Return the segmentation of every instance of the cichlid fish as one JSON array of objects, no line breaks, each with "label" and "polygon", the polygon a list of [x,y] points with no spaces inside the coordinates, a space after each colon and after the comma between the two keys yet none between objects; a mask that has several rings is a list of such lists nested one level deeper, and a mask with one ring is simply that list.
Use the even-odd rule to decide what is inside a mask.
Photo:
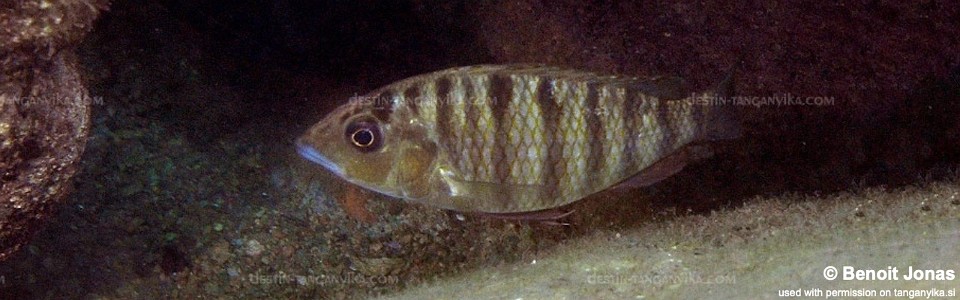
[{"label": "cichlid fish", "polygon": [[481,65],[448,69],[409,78],[387,85],[337,108],[298,139],[296,143],[299,154],[352,183],[386,195],[457,211],[507,215],[538,212],[565,205],[624,182],[637,186],[649,185],[676,173],[695,157],[686,149],[704,142],[737,138],[740,134],[739,125],[728,106],[704,100],[723,95],[732,86],[729,76],[717,92],[695,93],[688,92],[682,79],[671,77],[644,79],[597,75],[592,73],[541,66],[500,65]]}]

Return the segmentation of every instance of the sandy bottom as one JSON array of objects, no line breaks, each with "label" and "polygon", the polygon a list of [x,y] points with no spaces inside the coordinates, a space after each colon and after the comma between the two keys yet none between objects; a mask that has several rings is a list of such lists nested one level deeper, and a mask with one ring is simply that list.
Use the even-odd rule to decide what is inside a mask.
[{"label": "sandy bottom", "polygon": [[[716,212],[708,216],[687,216],[622,232],[603,232],[570,241],[521,263],[481,269],[461,275],[423,284],[383,298],[392,299],[456,299],[469,294],[472,299],[569,299],[678,298],[682,299],[777,298],[787,291],[821,289],[820,298],[825,298],[830,291],[861,293],[906,293],[910,290],[936,291],[955,296],[960,280],[960,211],[960,187],[956,182],[931,183],[925,187],[894,190],[870,189],[861,192],[820,198],[787,195],[776,198],[758,198],[737,209]],[[845,267],[886,271],[897,268],[897,280],[843,280]],[[907,280],[910,267],[914,269],[941,270],[940,280]],[[838,270],[838,279],[828,281],[823,273],[832,266]]]}]

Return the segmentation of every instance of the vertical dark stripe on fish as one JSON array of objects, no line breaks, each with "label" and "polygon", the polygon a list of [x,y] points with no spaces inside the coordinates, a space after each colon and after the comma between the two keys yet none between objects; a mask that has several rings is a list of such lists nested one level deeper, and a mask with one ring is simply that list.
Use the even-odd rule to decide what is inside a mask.
[{"label": "vertical dark stripe on fish", "polygon": [[[436,92],[437,93],[434,98],[436,102],[436,122],[438,139],[443,142],[439,143],[448,151],[456,151],[451,147],[455,147],[456,143],[453,139],[455,138],[451,132],[450,115],[452,109],[450,104],[451,98],[450,94],[451,82],[447,76],[443,76],[435,80]],[[457,160],[450,163],[458,164]]]},{"label": "vertical dark stripe on fish", "polygon": [[[592,81],[587,83],[587,89],[588,91],[585,103],[585,107],[587,131],[587,139],[589,149],[590,149],[586,167],[586,172],[585,176],[589,178],[600,178],[595,175],[601,174],[604,167],[604,155],[603,151],[605,142],[603,138],[605,135],[602,122],[601,114],[605,112],[598,111],[599,99],[599,88],[601,88],[597,82]],[[596,185],[605,183],[596,182],[596,179],[587,181],[586,189],[594,189]]]},{"label": "vertical dark stripe on fish", "polygon": [[508,134],[512,124],[507,123],[509,119],[507,115],[509,113],[508,108],[512,97],[513,83],[509,76],[503,74],[498,72],[495,72],[490,75],[488,83],[489,99],[491,114],[496,125],[496,131],[494,135],[493,155],[492,159],[494,166],[494,178],[500,183],[505,183],[510,174],[510,166],[511,162],[507,160],[506,150],[508,143]]},{"label": "vertical dark stripe on fish", "polygon": [[[557,191],[560,186],[560,179],[566,176],[566,162],[563,158],[564,138],[556,136],[564,132],[557,130],[560,125],[562,110],[556,98],[556,92],[552,84],[558,79],[552,79],[548,77],[541,77],[535,90],[536,97],[535,104],[539,106],[543,122],[541,125],[542,129],[543,139],[547,147],[546,157],[541,167],[544,184],[540,201],[552,201],[557,195]],[[571,87],[567,86],[566,90],[567,94],[572,92]]]},{"label": "vertical dark stripe on fish", "polygon": [[[625,149],[622,155],[622,165],[625,166],[624,170],[634,170],[636,163],[635,157],[637,156],[636,144],[639,142],[637,135],[639,128],[636,128],[638,123],[642,122],[642,117],[641,112],[637,108],[640,106],[649,106],[643,103],[646,99],[642,98],[642,94],[636,87],[625,87],[625,92],[621,104],[621,108],[622,116],[625,122],[624,126],[626,131],[625,135],[613,135],[616,137],[621,136],[625,145]],[[614,93],[613,97],[616,97],[616,93]]]},{"label": "vertical dark stripe on fish", "polygon": [[434,83],[436,88],[437,94],[437,101],[443,102],[450,101],[448,99],[452,83],[448,76],[442,76],[435,79]]},{"label": "vertical dark stripe on fish", "polygon": [[509,76],[499,73],[490,74],[489,88],[490,94],[490,113],[497,125],[496,133],[494,136],[494,141],[493,164],[496,166],[494,175],[500,183],[507,183],[506,179],[510,177],[510,162],[508,161],[506,152],[509,141],[508,135],[512,126],[509,114],[510,98],[513,91],[513,84]]},{"label": "vertical dark stripe on fish", "polygon": [[389,122],[389,118],[395,108],[394,106],[398,104],[394,100],[396,93],[391,89],[386,89],[378,95],[373,100],[373,107],[372,112],[375,117],[383,122]]},{"label": "vertical dark stripe on fish", "polygon": [[406,104],[410,111],[414,116],[419,115],[419,104],[421,92],[421,89],[419,85],[412,85],[406,89],[403,94]]}]

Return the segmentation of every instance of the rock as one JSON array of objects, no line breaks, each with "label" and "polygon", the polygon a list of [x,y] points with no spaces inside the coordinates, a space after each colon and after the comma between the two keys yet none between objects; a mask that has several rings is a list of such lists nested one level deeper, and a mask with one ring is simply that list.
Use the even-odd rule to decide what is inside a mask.
[{"label": "rock", "polygon": [[240,273],[238,269],[234,267],[228,267],[226,270],[228,275],[230,278],[234,278],[240,275]]},{"label": "rock", "polygon": [[233,256],[230,250],[230,246],[228,242],[224,241],[221,241],[216,243],[211,247],[210,252],[210,258],[217,263],[222,264],[230,260]]},{"label": "rock", "polygon": [[368,276],[383,276],[395,274],[406,265],[403,259],[381,257],[379,258],[358,258],[352,260],[352,264],[355,269],[361,273]]},{"label": "rock", "polygon": [[256,240],[250,240],[246,243],[245,252],[248,256],[259,256],[265,249],[265,247],[260,243]]},{"label": "rock", "polygon": [[77,70],[77,64],[71,49],[91,27],[94,20],[107,5],[105,0],[68,1],[62,0],[38,0],[10,2],[0,5],[0,113],[0,261],[5,260],[29,239],[62,203],[71,188],[70,180],[74,174],[88,135],[90,98]]}]

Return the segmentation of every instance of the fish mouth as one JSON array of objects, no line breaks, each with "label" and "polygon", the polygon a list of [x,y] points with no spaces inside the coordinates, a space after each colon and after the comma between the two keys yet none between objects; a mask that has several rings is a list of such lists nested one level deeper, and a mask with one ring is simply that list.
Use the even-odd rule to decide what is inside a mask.
[{"label": "fish mouth", "polygon": [[313,147],[299,139],[294,143],[296,144],[297,152],[304,158],[312,162],[320,165],[329,170],[337,175],[342,177],[344,174],[343,169],[338,165],[332,162]]},{"label": "fish mouth", "polygon": [[360,182],[347,177],[341,167],[331,161],[312,146],[298,139],[295,143],[299,155],[312,162],[320,165],[349,182],[370,190],[386,195],[399,198],[406,198],[394,192]]}]

